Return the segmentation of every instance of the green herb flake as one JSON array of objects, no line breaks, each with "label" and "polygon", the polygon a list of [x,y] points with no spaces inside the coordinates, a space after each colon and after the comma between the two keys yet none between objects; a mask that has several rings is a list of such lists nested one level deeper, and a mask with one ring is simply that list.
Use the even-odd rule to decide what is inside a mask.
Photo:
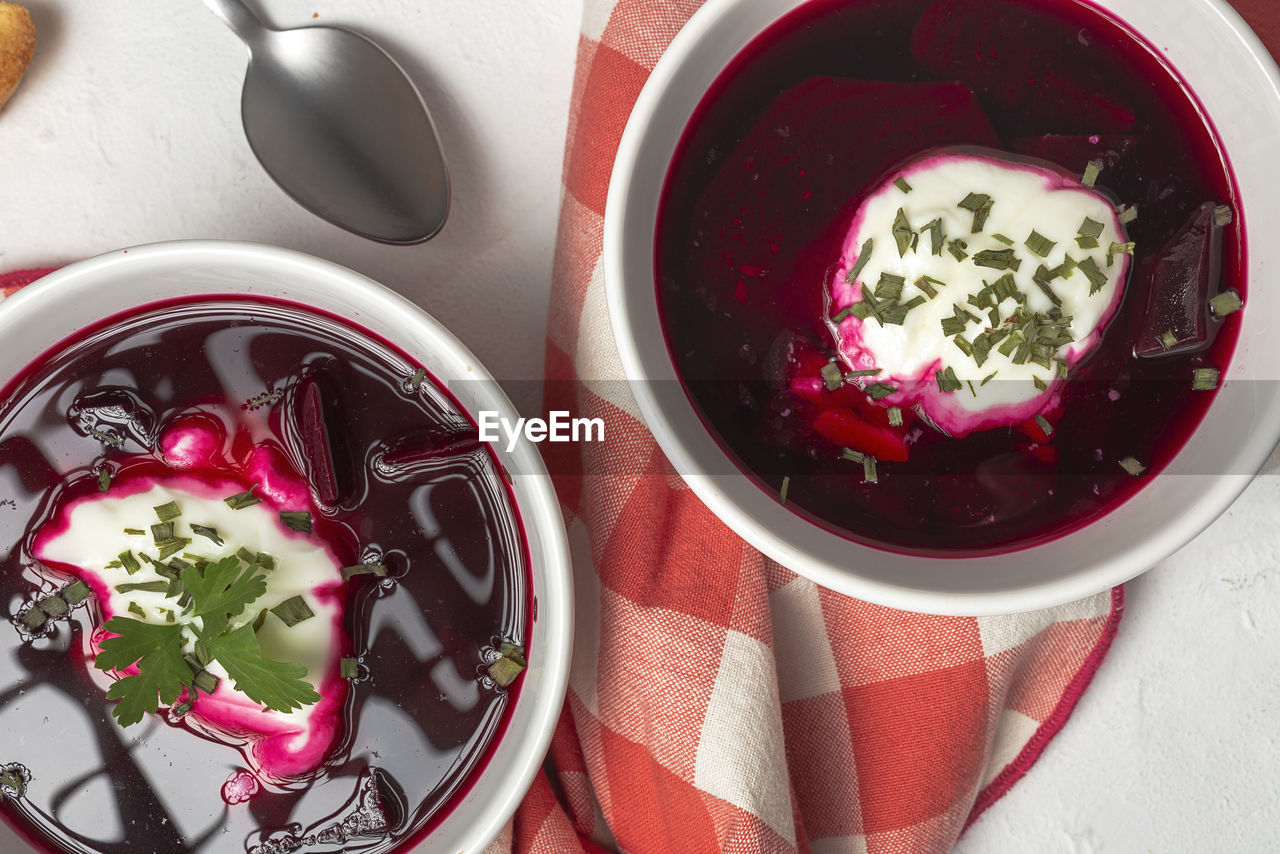
[{"label": "green herb flake", "polygon": [[112,473],[110,469],[103,465],[99,470],[97,475],[98,491],[105,494],[109,489],[112,481]]},{"label": "green herb flake", "polygon": [[969,256],[967,249],[968,244],[965,241],[957,239],[951,239],[947,245],[947,249],[957,261],[965,261]]},{"label": "green herb flake", "polygon": [[127,610],[132,613],[144,619],[146,618],[146,612],[135,602],[130,602]]},{"label": "green herb flake", "polygon": [[820,373],[827,391],[833,392],[839,389],[843,383],[843,374],[839,366],[833,362],[829,362],[822,366]]},{"label": "green herb flake", "polygon": [[1244,304],[1238,292],[1234,289],[1227,289],[1210,300],[1209,305],[1213,313],[1218,317],[1226,317],[1242,309]]},{"label": "green herb flake", "polygon": [[898,406],[893,406],[888,408],[888,423],[892,426],[897,427],[902,426],[904,422],[902,410]]},{"label": "green herb flake", "polygon": [[832,318],[832,323],[838,326],[847,318],[858,314],[858,307],[862,303],[855,303],[845,307]]},{"label": "green herb flake", "polygon": [[427,373],[425,369],[420,367],[414,373],[411,378],[409,383],[411,390],[418,391],[421,387],[426,377]]},{"label": "green herb flake", "polygon": [[1146,471],[1146,467],[1133,457],[1127,457],[1119,462],[1119,465],[1132,476],[1137,477],[1141,475]]},{"label": "green herb flake", "polygon": [[260,503],[262,500],[253,494],[258,485],[256,483],[247,490],[247,491],[223,498],[225,503],[234,510],[240,510]]},{"label": "green herb flake", "polygon": [[1108,276],[1098,265],[1096,261],[1093,257],[1086,257],[1083,261],[1079,262],[1078,267],[1081,272],[1086,276],[1090,284],[1090,288],[1089,295],[1092,296],[1099,292],[1106,284],[1108,280]]},{"label": "green herb flake", "polygon": [[973,222],[971,232],[975,234],[982,232],[992,209],[994,205],[993,199],[988,194],[970,193],[957,206],[973,213]]},{"label": "green herb flake", "polygon": [[488,674],[498,686],[504,688],[509,686],[527,666],[527,662],[523,649],[514,644],[504,643],[500,645],[499,652],[500,657],[488,666]]},{"label": "green herb flake", "polygon": [[1001,233],[997,233],[992,235],[991,234],[992,239],[1003,244],[1008,247],[1012,247],[1016,244],[1014,240]]},{"label": "green herb flake", "polygon": [[36,604],[45,614],[52,618],[59,618],[68,614],[70,609],[67,602],[60,595],[54,594],[40,599]]},{"label": "green herb flake", "polygon": [[80,604],[89,596],[91,591],[87,584],[82,580],[78,579],[63,589],[61,594],[67,603],[73,607]]},{"label": "green herb flake", "polygon": [[357,658],[344,657],[340,659],[340,677],[344,679],[357,679],[359,671]]},{"label": "green herb flake", "polygon": [[962,336],[958,335],[952,339],[956,347],[967,356],[973,357],[973,350],[972,346],[968,340]]},{"label": "green herb flake", "polygon": [[90,436],[110,446],[118,449],[123,447],[124,443],[120,438],[95,428],[89,428],[88,432]]},{"label": "green herb flake", "polygon": [[212,695],[216,690],[220,682],[218,677],[206,670],[201,670],[195,674],[192,681],[193,687],[208,695]]},{"label": "green herb flake", "polygon": [[163,522],[150,526],[150,528],[153,539],[157,544],[164,541],[172,540],[175,536],[175,524],[171,522]]},{"label": "green herb flake", "polygon": [[304,511],[282,511],[279,515],[282,523],[292,531],[308,534],[312,533],[312,522],[310,512]]},{"label": "green herb flake", "polygon": [[1076,240],[1078,247],[1083,250],[1090,250],[1098,248],[1100,245],[1099,241],[1095,238],[1081,235],[1077,237]]},{"label": "green herb flake", "polygon": [[1168,351],[1178,344],[1178,340],[1175,334],[1171,330],[1167,330],[1159,335],[1157,340],[1163,350]]},{"label": "green herb flake", "polygon": [[1234,220],[1234,212],[1232,206],[1223,204],[1216,206],[1212,212],[1214,224],[1218,227],[1224,227],[1231,224]]},{"label": "green herb flake", "polygon": [[977,253],[973,256],[973,263],[977,266],[999,270],[1018,270],[1022,262],[1016,258],[1014,249],[1004,249],[1002,250],[984,250]]},{"label": "green herb flake", "polygon": [[1136,242],[1114,243],[1109,244],[1108,256],[1113,256],[1122,254],[1127,255],[1133,255],[1136,246]]},{"label": "green herb flake", "polygon": [[1035,414],[1034,420],[1046,437],[1051,437],[1054,432],[1053,428],[1049,421],[1041,414]]},{"label": "green herb flake", "polygon": [[1097,238],[1101,236],[1105,228],[1103,223],[1093,220],[1092,218],[1086,217],[1078,230],[1078,235],[1088,237]]},{"label": "green herb flake", "polygon": [[1048,239],[1033,229],[1024,244],[1033,254],[1046,259],[1056,245],[1056,242]]},{"label": "green herb flake", "polygon": [[1038,390],[1043,391],[1048,391],[1048,384],[1038,375],[1033,375],[1033,383]]},{"label": "green herb flake", "polygon": [[301,595],[296,595],[269,609],[290,628],[314,616],[314,612],[310,609]]},{"label": "green herb flake", "polygon": [[980,382],[979,386],[984,386],[994,379],[997,375],[998,371],[997,372],[993,372],[987,376]]},{"label": "green herb flake", "polygon": [[1118,215],[1118,221],[1123,225],[1127,225],[1138,219],[1138,210],[1135,204],[1130,206],[1123,206],[1117,211]]},{"label": "green herb flake", "polygon": [[941,318],[941,325],[944,336],[951,336],[961,334],[964,332],[967,324],[966,320],[960,316]]},{"label": "green herb flake", "polygon": [[20,766],[0,767],[0,804],[7,798],[20,798],[25,796],[27,788],[29,772],[25,772]]},{"label": "green herb flake", "polygon": [[874,238],[868,238],[862,245],[859,251],[858,257],[855,264],[846,277],[846,282],[850,284],[854,284],[870,260],[874,247]]},{"label": "green herb flake", "polygon": [[1052,288],[1049,283],[1050,277],[1050,273],[1044,265],[1041,265],[1033,276],[1033,282],[1050,301],[1055,307],[1059,307],[1064,304],[1061,299]]},{"label": "green herb flake", "polygon": [[941,256],[943,250],[946,242],[943,230],[943,223],[940,217],[928,223],[922,228],[922,232],[927,231],[930,236],[931,251],[933,256]]},{"label": "green herb flake", "polygon": [[962,384],[956,375],[953,368],[949,366],[943,370],[935,371],[935,377],[940,391],[944,393],[949,393],[957,391],[962,388]]},{"label": "green herb flake", "polygon": [[48,617],[34,602],[22,615],[21,620],[24,626],[31,632],[39,631],[48,621]]},{"label": "green herb flake", "polygon": [[787,503],[790,482],[790,477],[785,475],[781,483],[780,494],[780,502],[784,507]]},{"label": "green herb flake", "polygon": [[266,553],[258,553],[255,558],[257,565],[267,571],[273,571],[276,567],[276,560],[274,556]]},{"label": "green herb flake", "polygon": [[167,540],[160,541],[155,544],[158,550],[158,560],[165,560],[172,556],[181,552],[192,542],[191,538],[181,537],[175,537]]},{"label": "green herb flake", "polygon": [[1198,391],[1216,390],[1218,388],[1220,379],[1220,370],[1213,368],[1201,368],[1194,371],[1193,378],[1192,389]]},{"label": "green herb flake", "polygon": [[905,194],[911,193],[912,189],[911,185],[903,178],[899,175],[893,182],[898,189]]},{"label": "green herb flake", "polygon": [[860,464],[865,460],[866,456],[865,454],[859,451],[847,447],[842,449],[841,455],[842,459],[854,462]]},{"label": "green herb flake", "polygon": [[215,528],[197,524],[190,525],[191,530],[194,535],[203,537],[213,542],[215,546],[220,546],[224,545],[224,541]]},{"label": "green herb flake", "polygon": [[945,286],[946,283],[926,275],[919,278],[914,284],[915,287],[926,295],[930,299],[936,298],[938,292],[935,286]]},{"label": "green herb flake", "polygon": [[844,375],[846,380],[851,380],[857,378],[875,376],[882,373],[882,369],[876,368],[867,369],[848,372]]},{"label": "green herb flake", "polygon": [[895,393],[899,390],[895,387],[886,383],[874,383],[863,390],[873,399],[882,399]]},{"label": "green herb flake", "polygon": [[1094,188],[1105,164],[1100,160],[1091,160],[1087,165],[1082,178],[1081,183],[1088,188]]},{"label": "green herb flake", "polygon": [[375,563],[361,563],[355,565],[342,568],[340,572],[344,581],[347,581],[356,576],[363,575],[373,575],[379,577],[387,577],[387,569],[384,565]]},{"label": "green herb flake", "polygon": [[115,590],[119,593],[124,594],[134,592],[143,592],[166,593],[170,585],[168,581],[148,581],[146,582],[133,582],[116,585]]},{"label": "green herb flake", "polygon": [[900,257],[905,256],[906,252],[915,248],[918,241],[918,235],[911,226],[906,216],[904,209],[900,207],[897,211],[892,227],[892,231]]},{"label": "green herb flake", "polygon": [[172,501],[154,508],[158,518],[161,523],[168,522],[181,516],[182,512],[177,502]]},{"label": "green herb flake", "polygon": [[878,484],[877,463],[876,458],[870,455],[866,455],[863,461],[864,477],[863,483]]},{"label": "green herb flake", "polygon": [[137,536],[143,536],[147,533],[144,529],[134,528],[124,528],[123,531],[126,535]]},{"label": "green herb flake", "polygon": [[118,559],[123,567],[131,575],[141,569],[141,564],[131,551],[126,551],[118,555]]},{"label": "green herb flake", "polygon": [[167,623],[175,623],[175,613],[172,609],[166,608],[161,608],[157,610],[164,618]]}]

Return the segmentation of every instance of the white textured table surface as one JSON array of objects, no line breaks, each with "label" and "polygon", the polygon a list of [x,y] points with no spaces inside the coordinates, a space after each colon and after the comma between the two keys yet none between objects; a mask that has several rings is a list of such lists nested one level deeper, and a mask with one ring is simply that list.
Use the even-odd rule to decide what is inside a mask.
[{"label": "white textured table surface", "polygon": [[[246,60],[245,48],[196,0],[131,0],[127,3],[27,0],[40,32],[36,62],[14,99],[0,115],[0,269],[63,262],[123,246],[170,238],[217,237],[269,242],[328,258],[384,282],[427,308],[461,337],[502,381],[523,409],[536,409],[543,337],[580,0],[363,0],[264,0],[259,6],[278,27],[322,23],[352,26],[379,41],[411,72],[436,120],[451,170],[455,204],[445,232],[425,246],[385,247],[354,237],[311,216],[286,198],[262,172],[245,143],[239,120],[239,91]],[[1190,546],[1129,587],[1128,613],[1112,652],[1070,723],[1027,777],[968,833],[958,852],[1262,852],[1280,848],[1280,475],[1261,476],[1228,514]]]}]

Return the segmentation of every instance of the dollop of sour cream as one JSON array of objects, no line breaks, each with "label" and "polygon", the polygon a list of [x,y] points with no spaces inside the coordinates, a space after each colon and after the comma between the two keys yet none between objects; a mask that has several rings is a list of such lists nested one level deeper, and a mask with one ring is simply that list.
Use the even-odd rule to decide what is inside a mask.
[{"label": "dollop of sour cream", "polygon": [[1121,212],[1100,193],[1058,169],[967,151],[934,153],[900,170],[867,196],[852,219],[829,289],[831,322],[843,368],[885,405],[915,409],[953,437],[1026,420],[1056,405],[1065,376],[1098,345],[1107,323],[1119,308],[1133,248],[1125,236]]}]

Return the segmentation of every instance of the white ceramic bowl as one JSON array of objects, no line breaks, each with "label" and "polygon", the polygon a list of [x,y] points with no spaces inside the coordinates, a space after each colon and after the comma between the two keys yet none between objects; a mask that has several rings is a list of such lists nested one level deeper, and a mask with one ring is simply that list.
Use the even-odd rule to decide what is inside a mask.
[{"label": "white ceramic bowl", "polygon": [[[143,246],[114,252],[63,268],[0,304],[0,387],[55,343],[106,317],[150,302],[182,296],[241,294],[280,298],[323,309],[384,337],[423,365],[448,388],[473,418],[478,410],[498,411],[506,418],[516,417],[514,408],[479,362],[454,336],[421,309],[381,285],[337,265],[299,253],[262,245],[216,241],[184,241]],[[511,453],[495,448],[512,477],[517,506],[527,535],[536,603],[528,667],[507,728],[481,774],[414,854],[454,854],[481,851],[498,833],[521,800],[541,764],[562,704],[567,682],[573,620],[572,584],[562,517],[542,459],[533,445],[523,441]],[[8,826],[0,822],[0,852],[28,850]]]},{"label": "white ceramic bowl", "polygon": [[1086,528],[1040,546],[993,557],[938,559],[896,554],[854,544],[795,515],[741,474],[709,434],[680,387],[659,320],[654,273],[655,226],[661,190],[680,137],[703,94],[740,49],[803,0],[708,0],[673,41],[642,90],[621,142],[607,200],[604,239],[604,270],[611,317],[624,368],[645,420],[669,459],[702,501],[742,537],[769,556],[826,587],[863,599],[906,610],[965,615],[1009,613],[1051,606],[1093,594],[1138,575],[1194,538],[1232,503],[1264,463],[1280,436],[1280,342],[1274,319],[1280,316],[1280,291],[1265,279],[1280,263],[1280,173],[1275,167],[1274,140],[1280,138],[1280,73],[1264,46],[1223,0],[1096,0],[1162,51],[1195,92],[1218,131],[1242,192],[1251,288],[1238,346],[1223,387],[1201,426],[1170,466],[1123,506]]}]

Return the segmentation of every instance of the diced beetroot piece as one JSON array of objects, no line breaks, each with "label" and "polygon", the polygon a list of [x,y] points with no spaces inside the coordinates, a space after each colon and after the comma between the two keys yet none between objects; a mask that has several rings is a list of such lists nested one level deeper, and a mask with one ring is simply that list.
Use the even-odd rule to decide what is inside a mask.
[{"label": "diced beetroot piece", "polygon": [[1208,302],[1218,292],[1221,263],[1221,228],[1214,223],[1214,203],[1206,203],[1197,210],[1174,238],[1164,247],[1151,265],[1152,285],[1146,311],[1140,318],[1134,351],[1139,357],[1152,358],[1202,351],[1211,345],[1221,324],[1211,319]]},{"label": "diced beetroot piece", "polygon": [[723,164],[695,206],[692,238],[702,246],[700,268],[689,272],[719,311],[729,311],[768,341],[765,330],[790,325],[807,325],[821,308],[821,279],[828,260],[818,261],[802,256],[820,234],[797,240],[793,230],[798,211],[813,220],[829,222],[834,230],[845,224],[861,196],[907,153],[913,154],[936,147],[966,144],[994,147],[1000,143],[968,86],[954,83],[892,83],[815,76],[779,95]]},{"label": "diced beetroot piece", "polygon": [[879,460],[900,462],[908,460],[908,448],[902,436],[896,430],[871,424],[849,410],[832,408],[821,411],[814,421],[814,431],[834,444],[874,456]]},{"label": "diced beetroot piece", "polygon": [[335,507],[342,495],[329,432],[321,389],[315,379],[308,379],[301,394],[298,413],[298,424],[299,438],[304,452],[308,478],[319,504]]},{"label": "diced beetroot piece", "polygon": [[980,96],[1006,109],[1016,108],[1030,97],[1033,91],[1048,75],[1057,57],[1045,49],[1043,41],[1026,38],[1027,10],[1024,5],[1000,0],[939,0],[924,11],[912,36],[911,54],[920,65],[940,78],[964,81]]},{"label": "diced beetroot piece", "polygon": [[1135,123],[1134,113],[1128,105],[1107,98],[1089,86],[1049,71],[1037,84],[1019,111],[1020,124],[1024,126],[1038,126],[1047,132],[1059,134],[1122,134],[1131,130]]},{"label": "diced beetroot piece", "polygon": [[1062,135],[1051,134],[1035,137],[1016,138],[1011,141],[1011,147],[1014,152],[1047,161],[1073,173],[1082,174],[1091,160],[1102,160],[1105,169],[1114,167],[1130,158],[1138,146],[1138,137],[1127,135]]}]

